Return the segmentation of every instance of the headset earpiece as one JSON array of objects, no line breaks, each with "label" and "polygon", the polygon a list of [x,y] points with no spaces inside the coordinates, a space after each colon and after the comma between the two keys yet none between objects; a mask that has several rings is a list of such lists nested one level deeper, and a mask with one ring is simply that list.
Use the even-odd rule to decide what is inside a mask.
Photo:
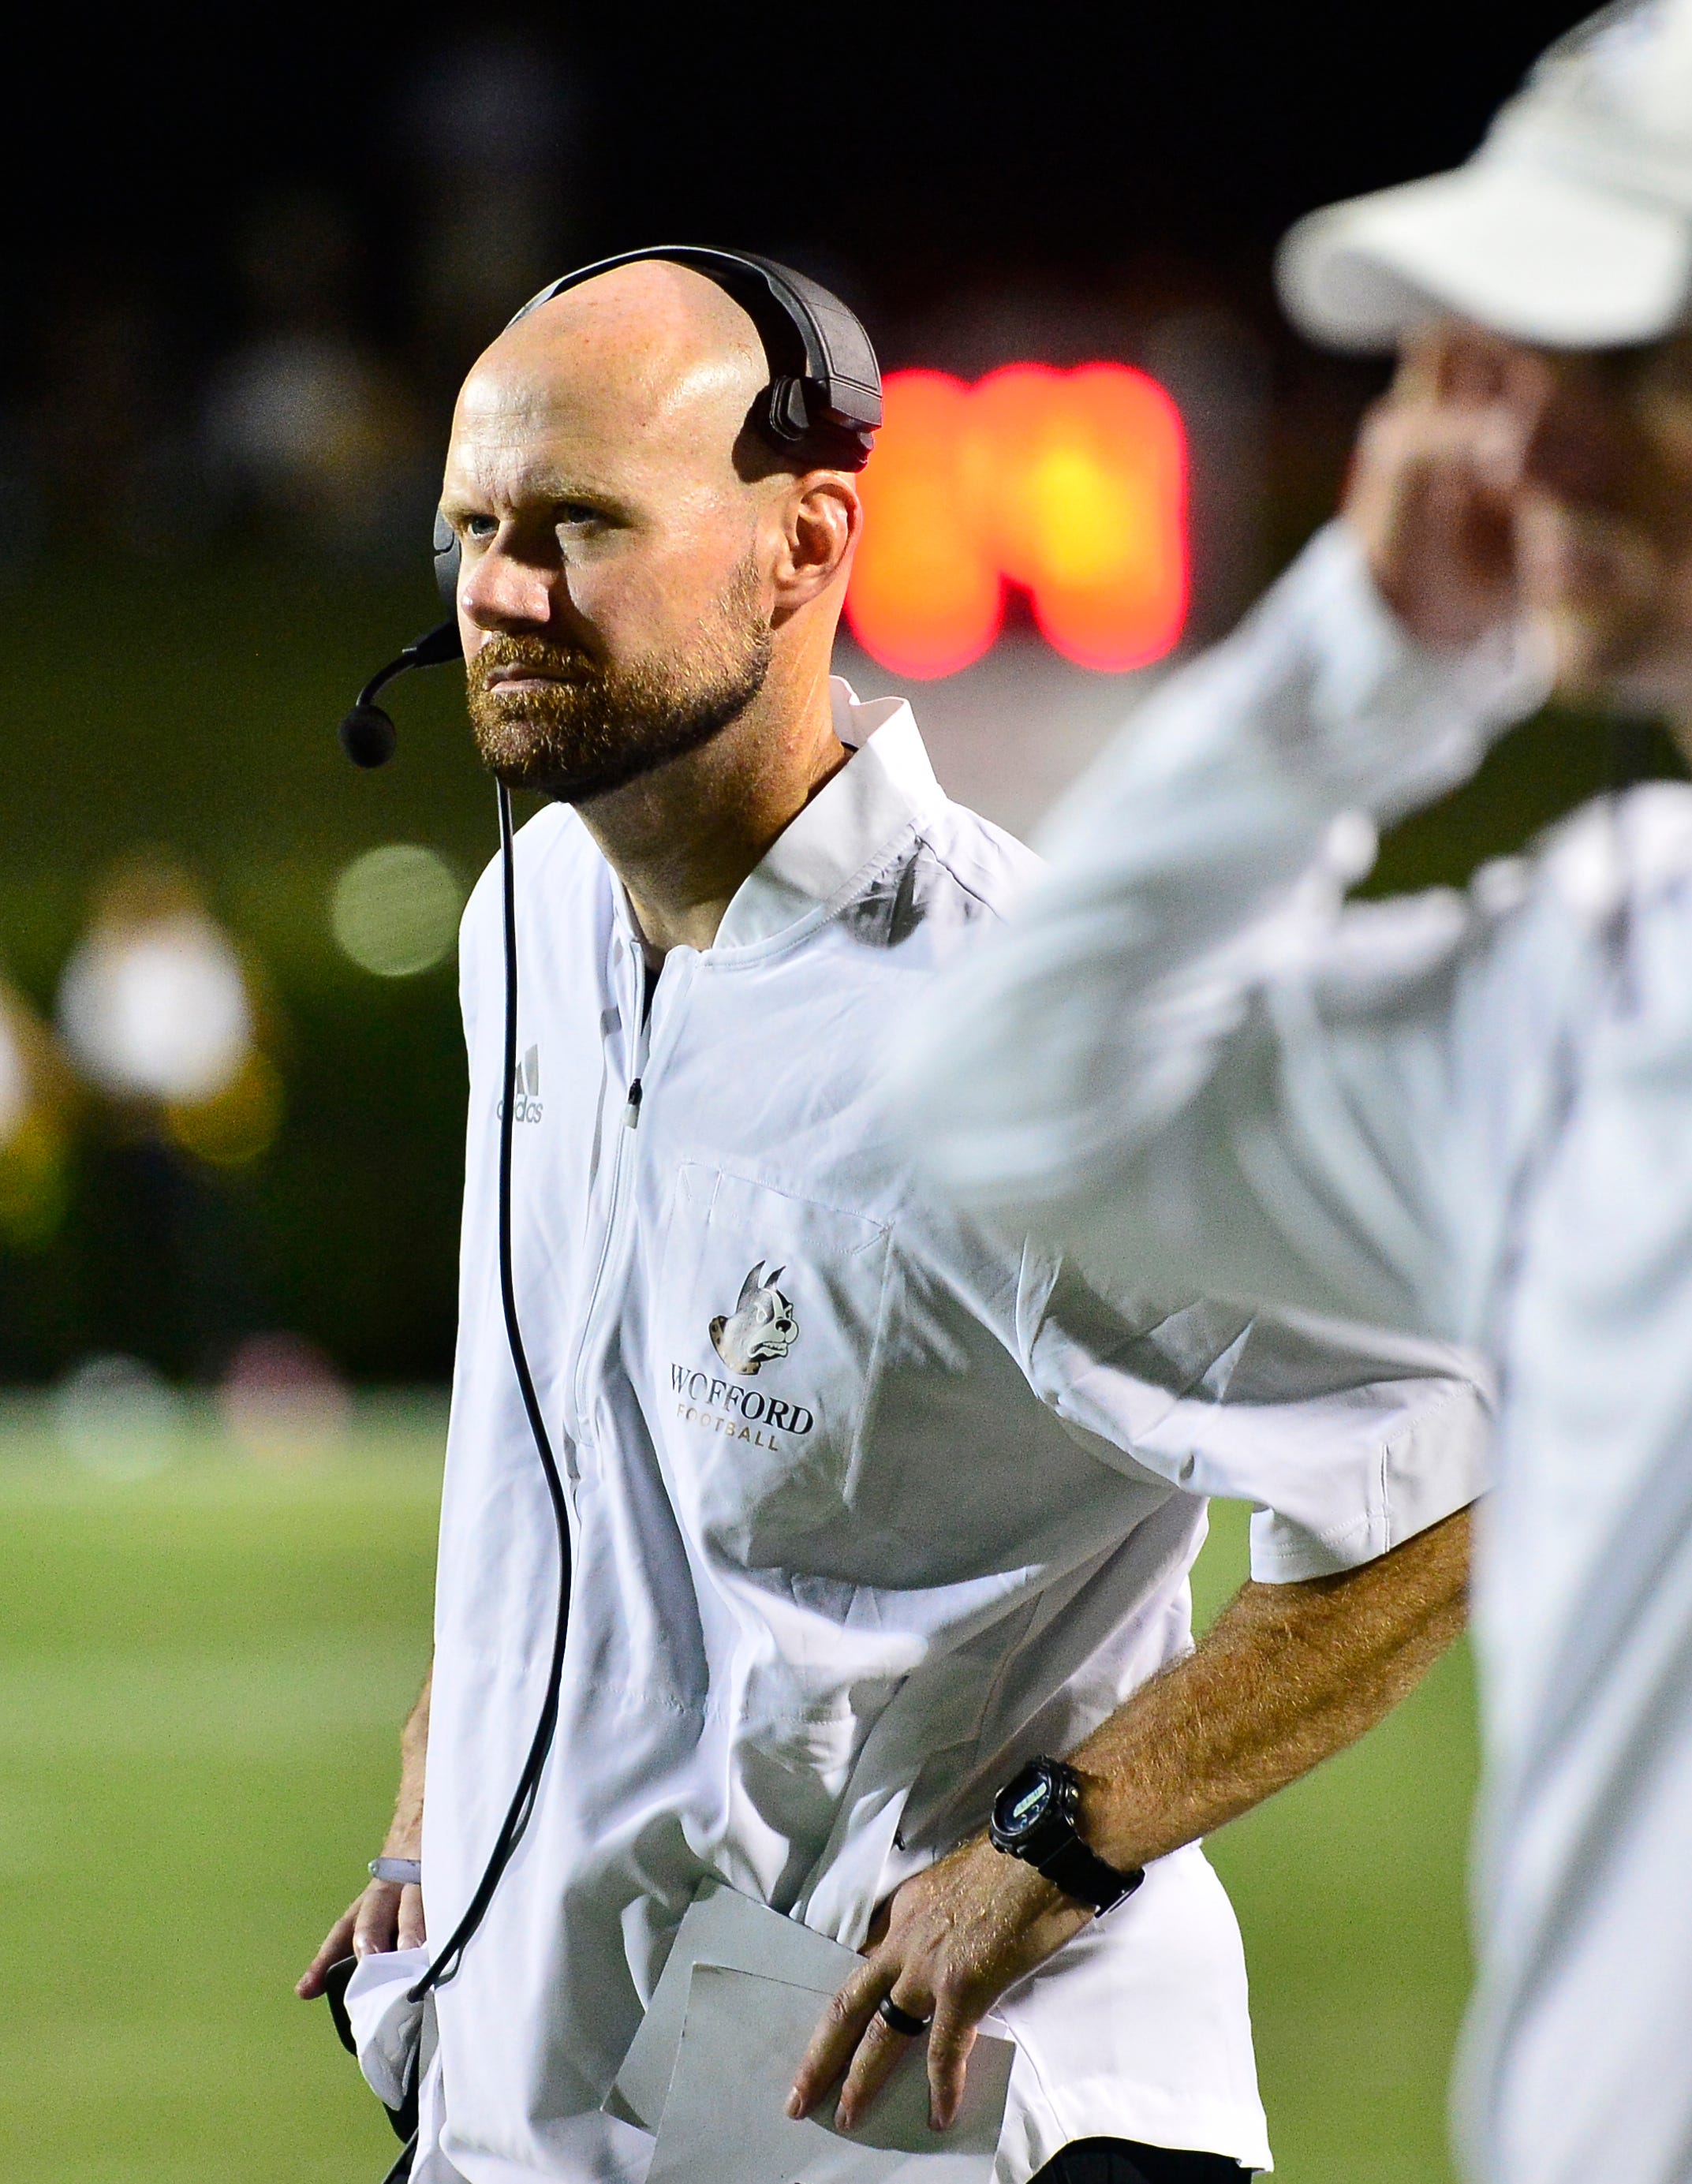
[{"label": "headset earpiece", "polygon": [[802,442],[812,427],[805,398],[803,382],[790,376],[774,377],[767,393],[764,410],[765,429],[778,443],[791,445]]},{"label": "headset earpiece", "polygon": [[785,375],[772,381],[764,400],[764,428],[779,448],[798,448],[813,430],[806,401],[806,382]]},{"label": "headset earpiece", "polygon": [[572,287],[623,265],[655,259],[687,266],[710,279],[748,311],[763,344],[772,378],[756,415],[776,449],[818,466],[857,471],[867,462],[883,415],[880,372],[868,333],[854,314],[830,292],[790,268],[757,255],[689,246],[660,246],[628,252],[592,263],[547,284],[517,313],[511,325]]},{"label": "headset earpiece", "polygon": [[433,527],[433,554],[436,581],[443,601],[450,613],[456,613],[458,582],[461,560],[461,544],[458,536],[443,514],[437,510]]}]

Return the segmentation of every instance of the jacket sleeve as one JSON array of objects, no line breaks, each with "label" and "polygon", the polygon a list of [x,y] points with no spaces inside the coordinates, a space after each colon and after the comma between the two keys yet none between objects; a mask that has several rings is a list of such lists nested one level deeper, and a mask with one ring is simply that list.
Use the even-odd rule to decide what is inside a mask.
[{"label": "jacket sleeve", "polygon": [[1436,653],[1410,641],[1379,599],[1349,533],[1325,532],[1231,639],[1167,682],[1066,803],[1047,843],[1053,865],[1016,916],[967,955],[903,1032],[895,1078],[919,1156],[961,1203],[1080,1248],[1126,1281],[1257,1301],[1444,1337],[1468,1334],[1451,1218],[1483,1226],[1499,1170],[1490,1146],[1452,1123],[1480,1076],[1496,1089],[1511,1078],[1511,1040],[1536,1039],[1534,1022],[1495,1007],[1494,924],[1481,905],[1449,893],[1343,911],[1343,892],[1373,858],[1374,825],[1432,799],[1472,771],[1494,734],[1541,702],[1546,678],[1528,637],[1509,630],[1464,653]]},{"label": "jacket sleeve", "polygon": [[1328,1576],[1371,1561],[1476,1499],[1488,1485],[1493,1390],[1484,1368],[1457,1346],[1399,1334],[1377,1334],[1298,1313],[1276,1314],[1200,1300],[1164,1309],[1122,1295],[1108,1272],[1030,1250],[1025,1256],[1019,1318],[1029,1382],[1075,1439],[1108,1465],[1156,1476],[1184,1493],[1252,1502],[1251,1573],[1266,1583]]}]

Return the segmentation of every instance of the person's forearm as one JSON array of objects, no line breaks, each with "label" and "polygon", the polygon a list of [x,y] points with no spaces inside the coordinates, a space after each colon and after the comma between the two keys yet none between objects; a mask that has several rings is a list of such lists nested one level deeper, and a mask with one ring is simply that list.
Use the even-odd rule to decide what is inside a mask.
[{"label": "person's forearm", "polygon": [[1246,1812],[1361,1736],[1405,1696],[1460,1631],[1465,1621],[1470,1520],[1463,1510],[1373,1562],[1338,1577],[1276,1585],[1248,1584],[1192,1652],[1138,1691],[1069,1757],[1083,1780],[1081,1831],[1097,1853],[1124,1870],[1166,1854]]},{"label": "person's forearm", "polygon": [[[1167,1853],[1239,1814],[1360,1735],[1412,1685],[1462,1625],[1468,1523],[1461,1512],[1347,1576],[1277,1587],[1248,1585],[1192,1655],[1143,1688],[1069,1757],[1083,1777],[1081,1832],[1093,1851],[1124,1870]],[[796,2076],[787,2114],[812,2114],[845,2072],[838,2114],[843,2128],[853,2127],[910,2042],[897,2010],[926,2025],[931,2120],[943,2130],[957,2117],[975,2027],[1000,1996],[1075,1937],[1092,1915],[1086,1907],[978,1836],[904,1882],[890,1898],[881,1932],[823,2015]]]},{"label": "person's forearm", "polygon": [[384,1856],[416,1858],[421,1855],[425,1778],[433,1670],[433,1665],[402,1730],[400,1781],[394,1815],[382,1847]]}]

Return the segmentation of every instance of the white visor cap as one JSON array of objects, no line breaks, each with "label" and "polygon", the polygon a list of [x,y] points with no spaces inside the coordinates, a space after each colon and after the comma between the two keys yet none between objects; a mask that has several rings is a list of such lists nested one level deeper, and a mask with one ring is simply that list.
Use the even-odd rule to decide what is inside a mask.
[{"label": "white visor cap", "polygon": [[1692,298],[1692,0],[1622,0],[1559,42],[1538,64],[1524,92],[1504,109],[1483,147],[1463,168],[1328,207],[1298,223],[1282,242],[1276,272],[1284,307],[1300,330],[1330,346],[1359,351],[1387,350],[1415,326],[1445,315],[1467,319],[1520,342],[1556,348],[1608,348],[1656,341],[1687,317]]}]

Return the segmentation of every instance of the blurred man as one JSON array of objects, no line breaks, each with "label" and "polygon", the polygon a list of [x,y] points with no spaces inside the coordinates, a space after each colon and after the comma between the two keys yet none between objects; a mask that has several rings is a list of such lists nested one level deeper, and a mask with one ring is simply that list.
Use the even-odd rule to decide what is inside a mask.
[{"label": "blurred man", "polygon": [[1343,886],[1368,863],[1371,828],[1453,785],[1547,688],[1666,714],[1692,742],[1692,3],[1612,8],[1551,51],[1468,168],[1319,214],[1290,238],[1282,276],[1294,315],[1329,340],[1404,344],[1396,387],[1364,431],[1346,510],[1232,641],[1160,693],[1073,803],[1038,898],[913,1029],[914,1127],[962,1199],[1032,1219],[1109,1265],[1160,1265],[1172,1279],[1488,1347],[1505,1388],[1503,1473],[1479,1607],[1491,1769],[1483,1876],[1484,1964],[1469,2039],[1467,2133],[1475,2173],[1506,2184],[1665,2184],[1692,2176],[1692,1899],[1684,1873],[1692,1791],[1692,794],[1659,785],[1580,813],[1531,864],[1489,868],[1469,893],[1341,911]]},{"label": "blurred man", "polygon": [[[554,800],[517,845],[525,1099],[516,1125],[516,1283],[537,1386],[568,1479],[576,1587],[557,1745],[518,1854],[438,2006],[439,2064],[424,2081],[416,2180],[641,2177],[652,2142],[600,2109],[688,1903],[712,1878],[869,1954],[818,2035],[793,2104],[812,2109],[844,2075],[841,2115],[856,2120],[926,2023],[933,2116],[954,2119],[975,2026],[993,2004],[1019,2048],[1001,2160],[1006,2179],[1220,2180],[1266,2160],[1237,1930],[1197,1839],[1358,1735],[1413,1683],[1461,1622],[1466,1520],[1483,1462],[1484,1403],[1446,1346],[1351,1343],[1086,1273],[948,1213],[917,1186],[871,1086],[880,1028],[1008,897],[1026,853],[941,794],[905,705],[859,705],[828,666],[862,510],[851,468],[785,463],[750,423],[770,370],[751,320],[699,273],[648,261],[572,287],[510,328],[472,372],[455,415],[443,505],[463,546],[459,607],[477,744],[502,779]],[[547,1674],[554,1603],[550,1514],[505,1348],[494,1236],[503,988],[497,873],[467,911],[462,974],[472,1074],[461,1338],[444,1509],[433,1685],[409,1727],[388,1867],[330,1935],[301,1992],[348,1946],[381,1952],[422,1936],[423,1904],[403,1862],[419,1858],[436,1942],[461,1915],[520,1771]],[[1254,1581],[1192,1654],[1187,1577],[1212,1491],[1257,1502]],[[1032,1790],[1016,1791],[1003,1851],[980,1832],[996,1792],[1037,1772],[1049,1795],[1036,1866]]]},{"label": "blurred man", "polygon": [[199,1376],[221,1370],[238,1343],[264,1321],[260,1280],[247,1207],[229,1174],[266,1150],[280,1119],[280,1086],[261,1050],[256,980],[191,874],[165,853],[144,850],[117,860],[94,888],[87,927],[63,969],[56,1008],[66,1052],[90,1089],[102,1096],[82,1220],[87,1316],[109,1345],[175,1374]]}]

